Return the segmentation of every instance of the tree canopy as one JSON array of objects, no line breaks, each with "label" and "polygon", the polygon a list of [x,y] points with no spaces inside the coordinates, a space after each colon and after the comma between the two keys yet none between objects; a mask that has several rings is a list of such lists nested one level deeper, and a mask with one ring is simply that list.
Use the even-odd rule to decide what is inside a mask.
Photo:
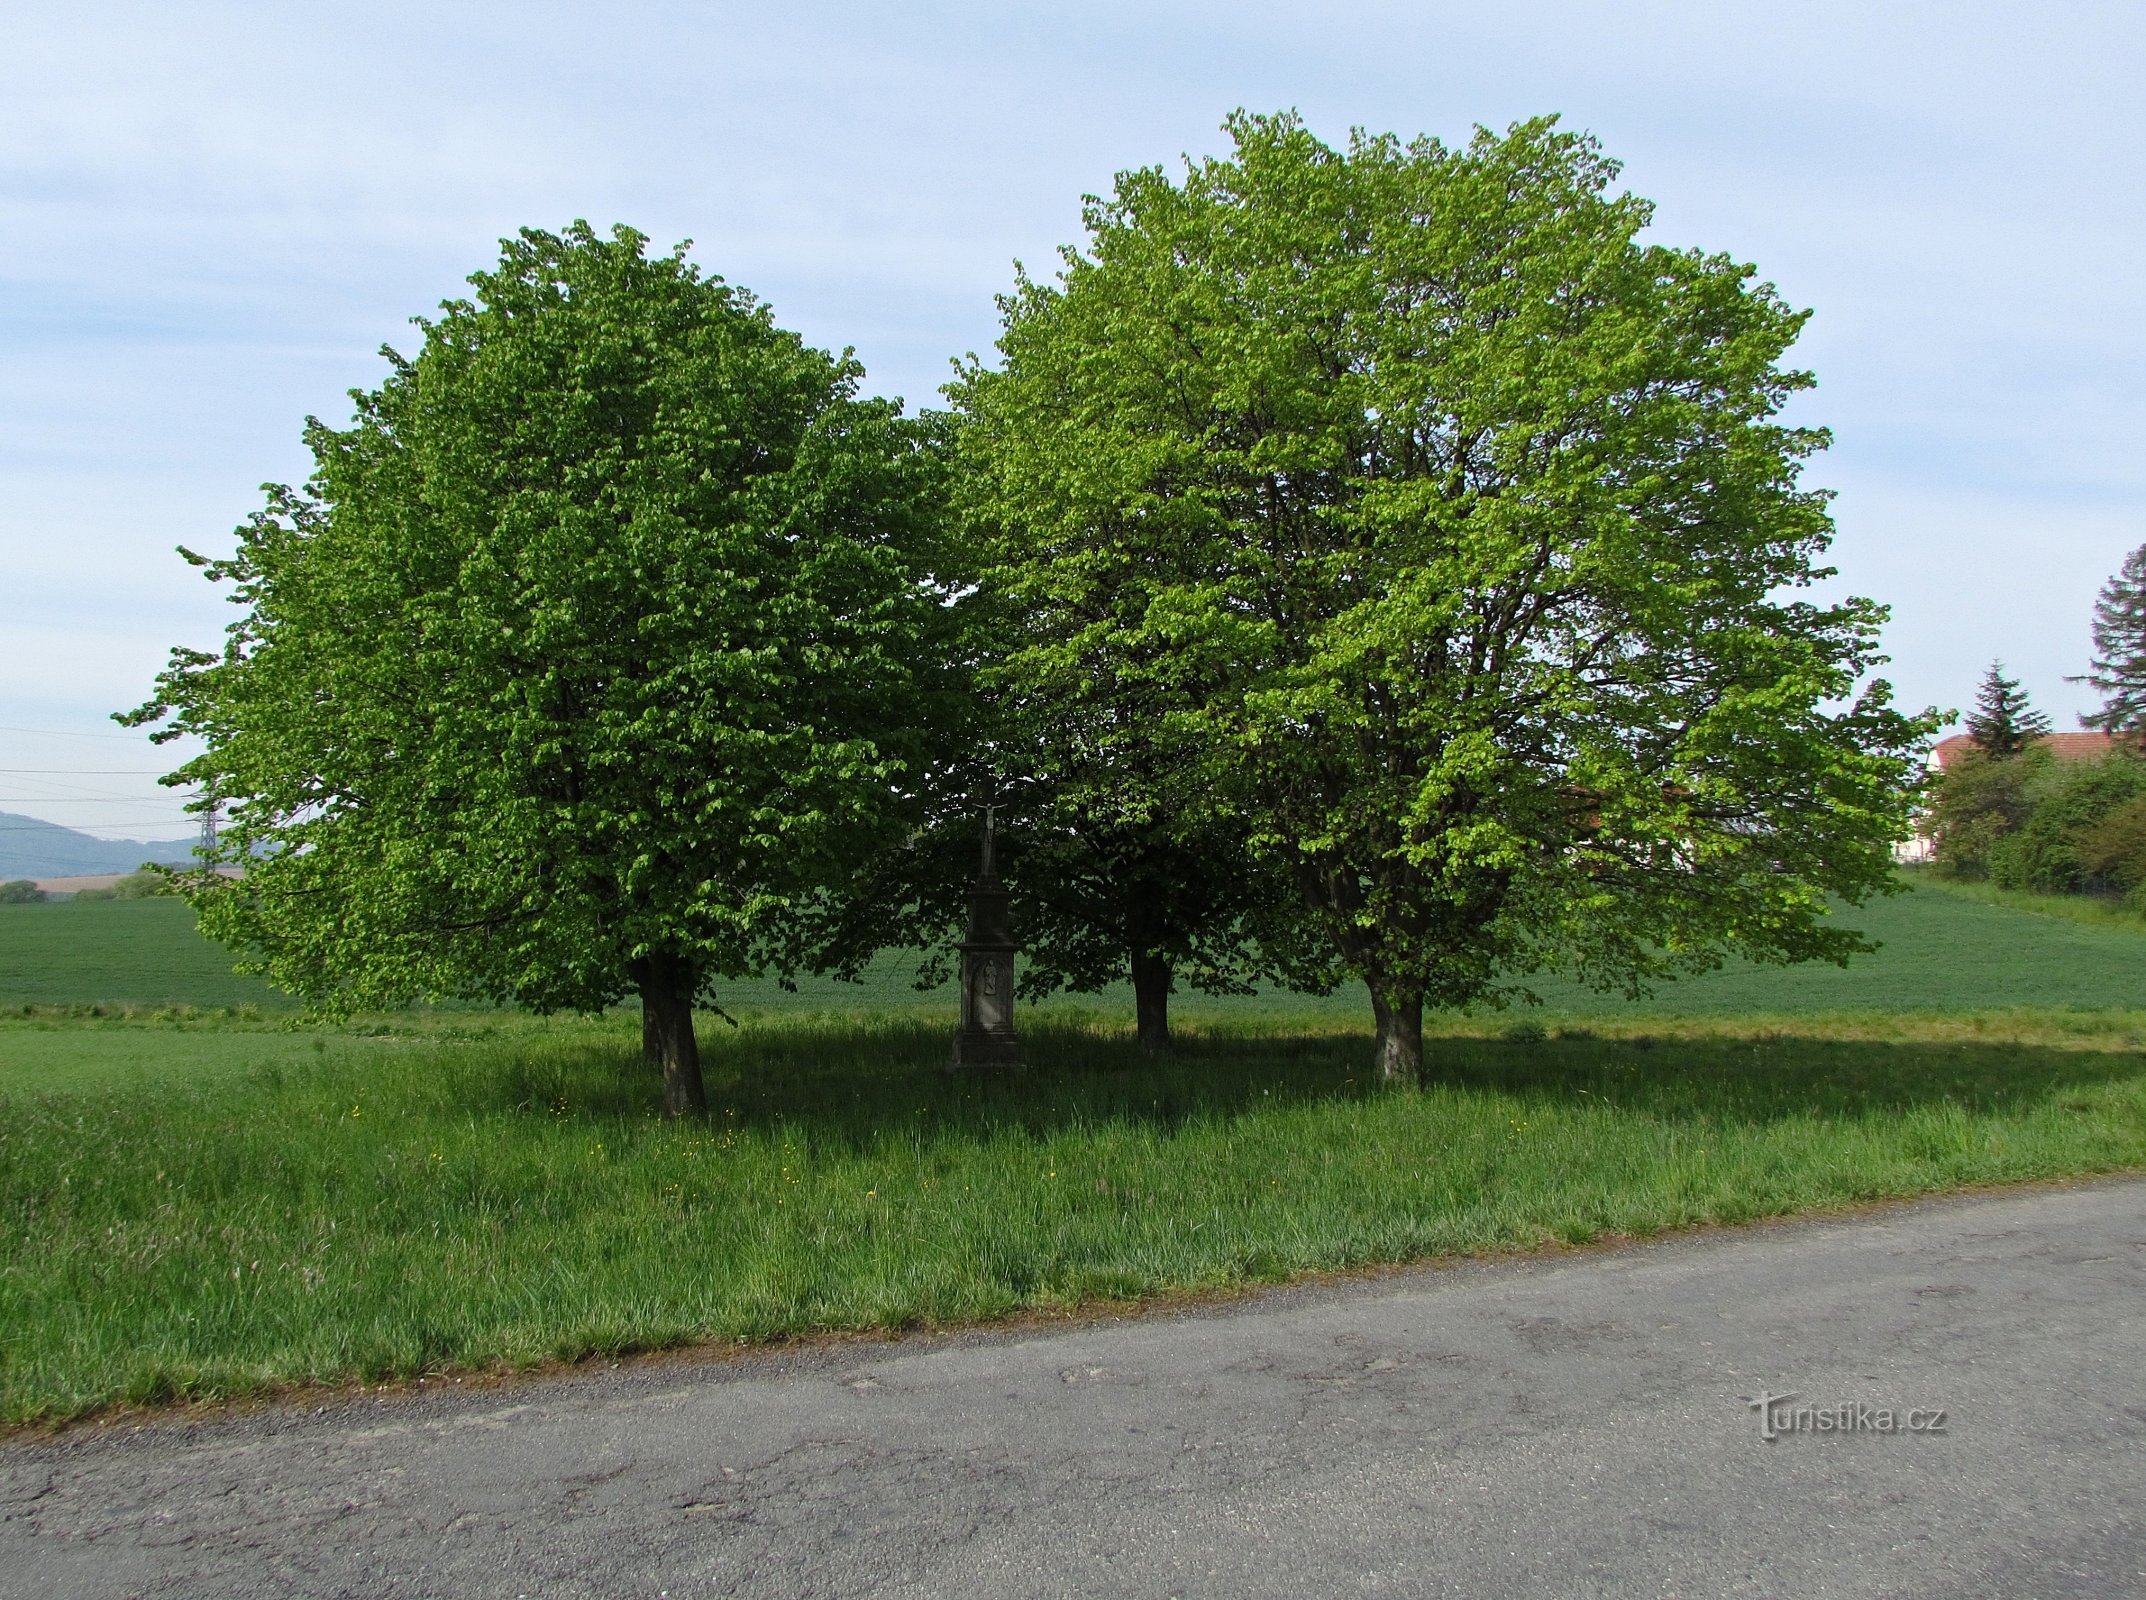
[{"label": "tree canopy", "polygon": [[2101,708],[2080,718],[2084,726],[2119,735],[2146,736],[2146,544],[2131,552],[2097,597],[2092,626],[2094,650],[2089,672],[2080,678],[2104,696]]},{"label": "tree canopy", "polygon": [[[605,238],[579,223],[561,235],[526,230],[422,331],[421,348],[357,401],[349,427],[307,424],[315,471],[303,488],[273,486],[227,560],[188,556],[243,609],[220,652],[178,650],[135,720],[203,738],[207,751],[171,775],[226,807],[215,856],[183,881],[207,932],[251,952],[250,968],[332,1010],[462,994],[546,1009],[599,1007],[636,991],[673,1114],[703,1103],[691,1003],[717,979],[809,966],[841,919],[844,887],[875,850],[906,837],[950,653],[938,637],[952,614],[933,568],[944,470],[932,427],[857,393],[860,367],[783,331],[755,298],[621,227]],[[242,881],[212,875],[217,864],[244,864]]]},{"label": "tree canopy", "polygon": [[2021,754],[2031,742],[2052,732],[2048,716],[2032,707],[2018,681],[2003,676],[2001,661],[1992,661],[1979,688],[1975,710],[1967,718],[1966,731],[1976,747],[1986,756],[1999,759]]},{"label": "tree canopy", "polygon": [[[1136,764],[1145,740],[1124,730],[1093,745],[1084,741],[1076,723],[1047,724],[1032,779],[1014,791],[1008,877],[1021,900],[1025,995],[1042,996],[1059,988],[1089,992],[1129,977],[1134,991],[1136,1035],[1149,1051],[1170,1048],[1169,998],[1178,985],[1211,994],[1250,994],[1261,980],[1322,989],[1334,981],[1293,935],[1300,918],[1293,887],[1248,845],[1244,829],[1218,821],[1210,808],[1182,804]],[[1033,716],[1049,703],[1023,705]]]},{"label": "tree canopy", "polygon": [[1864,946],[1825,909],[1888,887],[1890,842],[1903,835],[1927,721],[1900,715],[1873,669],[1882,607],[1807,598],[1831,534],[1825,495],[1798,481],[1825,434],[1780,419],[1810,377],[1780,364],[1805,319],[1731,258],[1640,242],[1650,214],[1591,140],[1537,120],[1459,147],[1360,134],[1336,151],[1289,116],[1236,115],[1228,157],[1121,174],[1051,283],[1024,274],[1003,302],[998,364],[970,363],[954,387],[976,515],[997,532],[988,579],[1027,619],[1013,659],[1031,681],[1137,720],[1169,768],[1168,790],[1284,871],[1340,962],[1369,985],[1388,1074],[1419,1071],[1421,1007],[1499,1000],[1548,965],[1627,988],[1739,952],[1765,960],[1838,959]]}]

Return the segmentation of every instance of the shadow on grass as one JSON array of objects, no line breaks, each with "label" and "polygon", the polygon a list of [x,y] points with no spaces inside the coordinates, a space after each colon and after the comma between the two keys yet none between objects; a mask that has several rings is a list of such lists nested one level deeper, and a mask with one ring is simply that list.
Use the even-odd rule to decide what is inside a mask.
[{"label": "shadow on grass", "polygon": [[[927,1139],[1000,1136],[1018,1130],[1040,1140],[1072,1128],[1118,1123],[1173,1132],[1183,1124],[1413,1091],[1383,1087],[1370,1072],[1370,1041],[1364,1036],[1237,1031],[1185,1034],[1170,1056],[1147,1056],[1125,1035],[1074,1019],[1049,1019],[1024,1032],[1025,1071],[948,1073],[946,1029],[907,1021],[792,1021],[716,1034],[703,1043],[712,1119],[726,1127],[791,1127],[826,1148],[868,1149],[896,1131]],[[1759,1124],[1790,1118],[1851,1119],[1942,1104],[1977,1113],[2006,1113],[2146,1075],[2146,1052],[1984,1041],[1846,1040],[1785,1032],[1761,1038],[1546,1038],[1446,1037],[1426,1041],[1425,1091],[1509,1099],[1517,1109],[1586,1105],[1666,1121],[1717,1120]],[[577,1117],[648,1117],[658,1112],[660,1084],[630,1050],[583,1048],[515,1058],[467,1087],[497,1109]]]}]

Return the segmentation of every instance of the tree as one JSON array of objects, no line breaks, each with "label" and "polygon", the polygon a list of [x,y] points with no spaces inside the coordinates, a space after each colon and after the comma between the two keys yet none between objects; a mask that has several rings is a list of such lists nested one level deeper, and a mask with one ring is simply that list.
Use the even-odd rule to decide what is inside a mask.
[{"label": "tree", "polygon": [[2088,877],[2110,879],[2125,891],[2127,899],[2136,907],[2146,886],[2146,793],[2130,799],[2081,831],[2075,847],[2079,866]]},{"label": "tree", "polygon": [[1422,1011],[1525,994],[1525,974],[1554,965],[1626,990],[1740,952],[1764,960],[1842,959],[1865,946],[1825,905],[1886,891],[1932,719],[1901,716],[1874,666],[1881,606],[1803,598],[1831,536],[1825,495],[1797,482],[1825,435],[1777,420],[1808,376],[1778,365],[1804,320],[1729,258],[1639,243],[1649,206],[1608,190],[1617,171],[1591,140],[1536,121],[1458,147],[1359,134],[1337,152],[1290,117],[1235,115],[1230,157],[1121,174],[1052,284],[1023,275],[1003,304],[997,368],[972,361],[951,391],[1000,541],[990,582],[1032,618],[1031,669],[1146,717],[1188,795],[1288,874],[1342,965],[1369,986],[1386,1076],[1420,1072]]},{"label": "tree", "polygon": [[33,880],[18,879],[0,882],[0,904],[20,904],[43,903],[49,897]]},{"label": "tree", "polygon": [[2067,681],[2086,682],[2105,697],[2101,709],[2080,717],[2083,726],[2122,736],[2146,736],[2146,544],[2127,555],[2119,570],[2102,588],[2095,607],[2092,634],[2095,651],[2088,674]]},{"label": "tree", "polygon": [[1024,965],[1022,993],[1039,997],[1061,988],[1088,993],[1129,976],[1134,992],[1137,1040],[1146,1051],[1170,1050],[1169,999],[1178,984],[1210,994],[1248,994],[1261,979],[1310,988],[1331,987],[1332,980],[1289,939],[1296,908],[1290,886],[1247,849],[1242,831],[1227,832],[1199,812],[1182,813],[1152,805],[1152,792],[1107,769],[1027,787],[1016,804],[1007,875],[1019,898]]},{"label": "tree", "polygon": [[2121,747],[2097,760],[2063,762],[2035,750],[2026,761],[2005,763],[2025,768],[2026,813],[2017,826],[1991,843],[1985,855],[1989,879],[2001,888],[2049,893],[2079,893],[2090,887],[2089,880],[2105,873],[2094,861],[2107,859],[2107,852],[2088,842],[2103,822],[2146,792],[2146,760]]},{"label": "tree", "polygon": [[1139,764],[1140,740],[1127,729],[1113,739],[1083,728],[1078,708],[1047,703],[1006,657],[990,663],[976,641],[1013,631],[1017,623],[998,617],[972,628],[969,658],[979,692],[966,700],[960,729],[941,728],[941,746],[960,753],[930,774],[926,825],[876,859],[839,941],[851,967],[890,944],[926,950],[919,986],[945,981],[965,922],[984,804],[996,810],[998,872],[1011,892],[1021,953],[1020,996],[1033,1000],[1064,990],[1089,993],[1131,978],[1138,1041],[1150,1052],[1170,1050],[1169,998],[1179,986],[1213,994],[1245,994],[1261,981],[1324,992],[1336,982],[1331,961],[1308,939],[1293,890],[1234,833],[1167,797]]},{"label": "tree", "polygon": [[[924,762],[949,611],[931,565],[943,473],[933,428],[855,393],[861,368],[782,331],[754,298],[620,227],[605,239],[580,222],[561,235],[525,230],[424,332],[414,359],[384,351],[392,370],[343,430],[308,421],[315,471],[302,490],[273,486],[228,560],[190,559],[244,608],[220,653],[177,649],[152,701],[124,719],[202,738],[208,749],[166,780],[220,797],[226,816],[208,860],[181,880],[207,932],[250,952],[249,966],[332,1011],[450,993],[550,1009],[596,1009],[636,991],[671,1115],[704,1106],[692,1004],[717,980],[814,963],[858,864],[914,826],[909,781]],[[244,864],[243,880],[212,876],[218,863]]]},{"label": "tree", "polygon": [[[1134,993],[1137,1038],[1149,1052],[1170,1049],[1169,998],[1179,984],[1208,993],[1245,994],[1260,980],[1329,989],[1334,979],[1303,939],[1292,885],[1249,848],[1244,825],[1180,788],[1186,773],[1171,758],[1158,705],[1133,695],[1095,694],[1100,678],[1077,663],[1069,673],[1050,639],[1054,616],[1030,617],[1010,607],[1002,622],[1007,648],[979,674],[1004,729],[1004,762],[1021,780],[1010,786],[1008,876],[1021,910],[1025,995],[1094,990],[1129,977]],[[967,471],[958,480],[971,485],[988,482],[987,472]]]},{"label": "tree", "polygon": [[2034,808],[2028,777],[2050,759],[2045,749],[2020,758],[1991,756],[1978,746],[1970,744],[1935,779],[1927,829],[1935,845],[1936,867],[1945,876],[1972,879],[1988,877],[1995,847],[2024,824]]},{"label": "tree", "polygon": [[1990,758],[1999,759],[2019,755],[2035,740],[2052,732],[2048,716],[2032,708],[2018,681],[2003,677],[2001,661],[1992,661],[1978,690],[1976,707],[1966,721],[1967,734],[1977,748]]}]

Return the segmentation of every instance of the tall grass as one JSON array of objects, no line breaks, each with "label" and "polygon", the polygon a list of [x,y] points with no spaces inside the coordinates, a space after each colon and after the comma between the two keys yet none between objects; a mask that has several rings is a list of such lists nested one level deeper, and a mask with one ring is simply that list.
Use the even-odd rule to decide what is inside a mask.
[{"label": "tall grass", "polygon": [[1907,869],[1905,875],[1916,888],[1926,888],[2008,910],[2137,934],[2146,932],[2146,914],[2121,896],[2093,894],[2062,894],[2004,889],[1988,882],[1947,878],[1930,868]]},{"label": "tall grass", "polygon": [[0,1105],[0,1417],[16,1421],[70,1416],[121,1400],[145,1401],[833,1329],[902,1327],[1276,1279],[1307,1270],[1661,1230],[1972,1184],[2146,1165],[2146,1063],[2120,1028],[2035,1043],[1717,1032],[1685,1038],[1451,1036],[1433,1043],[1433,1081],[1421,1091],[1385,1092],[1365,1081],[1363,1038],[1241,1027],[1188,1040],[1182,1057],[1159,1065],[1071,1014],[1030,1030],[1031,1071],[1010,1079],[946,1076],[944,1028],[908,1020],[773,1019],[707,1039],[713,1110],[706,1123],[664,1124],[630,1032],[616,1023],[264,1064],[199,1083],[18,1094]]}]

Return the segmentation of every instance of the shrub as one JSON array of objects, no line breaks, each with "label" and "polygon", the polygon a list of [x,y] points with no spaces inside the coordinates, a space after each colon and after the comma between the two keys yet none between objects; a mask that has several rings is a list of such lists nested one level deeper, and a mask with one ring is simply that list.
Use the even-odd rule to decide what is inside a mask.
[{"label": "shrub", "polygon": [[2123,888],[2136,904],[2146,893],[2146,793],[2129,800],[2080,833],[2077,844],[2078,863],[2089,876],[2108,879]]},{"label": "shrub", "polygon": [[2090,860],[2107,858],[2092,853],[2086,841],[2119,812],[2146,794],[2146,761],[2125,750],[2093,762],[2061,763],[2045,759],[2032,764],[2024,787],[2030,810],[2017,829],[1991,844],[1986,855],[1989,879],[2002,888],[2060,893],[2078,893],[2095,886],[2091,880],[2101,876]]},{"label": "shrub", "polygon": [[29,879],[19,879],[0,882],[0,904],[42,903],[48,898],[45,892]]},{"label": "shrub", "polygon": [[138,899],[169,895],[175,892],[170,879],[166,874],[145,867],[121,878],[111,886],[110,895],[116,899]]},{"label": "shrub", "polygon": [[1937,779],[1931,810],[1930,833],[1936,845],[1936,867],[1947,876],[1976,879],[1989,876],[1991,850],[2025,823],[2030,813],[2029,778],[2052,763],[2045,750],[2017,756],[1994,757],[1976,748],[1966,752]]}]

